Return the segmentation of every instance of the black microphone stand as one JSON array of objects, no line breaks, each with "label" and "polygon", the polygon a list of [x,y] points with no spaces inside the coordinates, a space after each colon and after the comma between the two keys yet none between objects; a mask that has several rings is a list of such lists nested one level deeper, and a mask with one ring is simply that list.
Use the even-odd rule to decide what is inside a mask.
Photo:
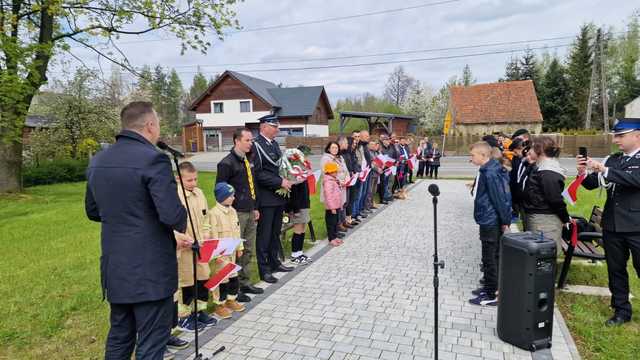
[{"label": "black microphone stand", "polygon": [[444,261],[440,261],[438,258],[437,233],[437,207],[438,199],[437,195],[433,195],[434,221],[434,253],[433,260],[434,274],[433,278],[434,296],[434,359],[438,360],[438,298],[439,280],[438,273],[439,269],[444,269],[445,264]]},{"label": "black microphone stand", "polygon": [[199,332],[197,316],[198,318],[198,310],[197,306],[198,300],[197,268],[197,262],[200,257],[200,247],[197,235],[191,214],[185,188],[179,167],[178,156],[172,152],[174,162],[181,186],[186,208],[191,229],[194,237],[194,241],[191,247],[192,251],[193,273],[194,294],[193,305],[193,310],[192,314],[194,318],[195,324],[194,342],[195,346],[195,353],[194,360],[209,360],[199,352]]}]

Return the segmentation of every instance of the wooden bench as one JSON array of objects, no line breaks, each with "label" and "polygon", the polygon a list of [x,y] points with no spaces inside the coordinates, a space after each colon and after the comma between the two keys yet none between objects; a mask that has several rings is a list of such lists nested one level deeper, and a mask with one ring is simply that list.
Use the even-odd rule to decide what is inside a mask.
[{"label": "wooden bench", "polygon": [[592,231],[580,231],[576,229],[578,235],[572,240],[572,233],[573,229],[567,233],[563,232],[563,241],[562,248],[565,256],[557,286],[559,288],[564,288],[571,262],[573,257],[588,259],[592,261],[598,261],[605,260],[604,249],[602,243],[602,210],[598,207],[594,205],[589,219],[588,224]]}]

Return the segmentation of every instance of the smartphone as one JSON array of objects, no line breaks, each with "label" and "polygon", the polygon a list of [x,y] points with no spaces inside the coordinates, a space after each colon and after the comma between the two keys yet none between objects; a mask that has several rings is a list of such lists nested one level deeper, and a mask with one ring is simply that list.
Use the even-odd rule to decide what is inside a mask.
[{"label": "smartphone", "polygon": [[579,147],[579,155],[584,158],[586,159],[587,157],[587,148],[585,147]]}]

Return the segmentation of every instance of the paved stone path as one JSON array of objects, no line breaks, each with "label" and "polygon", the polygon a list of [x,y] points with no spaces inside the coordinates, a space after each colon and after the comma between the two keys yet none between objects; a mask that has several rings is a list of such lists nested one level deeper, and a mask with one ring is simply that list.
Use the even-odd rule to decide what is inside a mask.
[{"label": "paved stone path", "polygon": [[[433,295],[431,258],[433,254],[432,207],[425,180],[413,187],[408,200],[395,202],[347,237],[343,246],[331,250],[291,278],[205,344],[203,353],[208,356],[223,344],[227,349],[213,359],[274,359],[291,360],[314,359],[366,359],[417,360],[431,358],[433,345]],[[441,190],[439,209],[439,255],[446,263],[446,268],[440,272],[440,359],[569,359],[578,357],[557,310],[554,325],[553,348],[532,354],[502,342],[495,333],[496,308],[469,305],[467,301],[479,278],[480,245],[472,215],[472,201],[462,181],[437,181]]]}]

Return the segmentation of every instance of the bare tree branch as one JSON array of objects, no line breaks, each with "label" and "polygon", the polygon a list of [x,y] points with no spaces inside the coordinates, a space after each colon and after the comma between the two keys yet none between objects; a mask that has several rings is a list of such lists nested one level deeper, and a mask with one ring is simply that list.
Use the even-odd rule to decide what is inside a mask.
[{"label": "bare tree branch", "polygon": [[92,50],[102,57],[115,64],[120,66],[138,77],[142,76],[136,69],[131,66],[129,61],[125,56],[125,63],[112,58],[92,45],[85,42],[74,37],[70,37],[68,38]]}]

